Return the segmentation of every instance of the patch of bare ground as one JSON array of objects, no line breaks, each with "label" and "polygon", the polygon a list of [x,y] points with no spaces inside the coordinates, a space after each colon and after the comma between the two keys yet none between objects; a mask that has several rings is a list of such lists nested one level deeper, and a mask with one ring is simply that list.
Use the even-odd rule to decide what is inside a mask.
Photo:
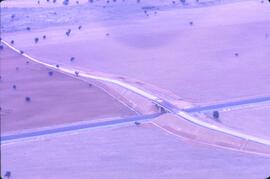
[{"label": "patch of bare ground", "polygon": [[[209,129],[190,122],[182,118],[180,118],[171,114],[168,114],[161,116],[154,121],[153,122],[155,125],[168,133],[190,141],[194,141],[224,148],[236,150],[245,152],[252,153],[260,154],[269,156],[270,152],[270,148],[269,145],[260,144],[254,141],[245,139],[214,130]],[[224,126],[216,124],[217,127],[227,128]]]}]

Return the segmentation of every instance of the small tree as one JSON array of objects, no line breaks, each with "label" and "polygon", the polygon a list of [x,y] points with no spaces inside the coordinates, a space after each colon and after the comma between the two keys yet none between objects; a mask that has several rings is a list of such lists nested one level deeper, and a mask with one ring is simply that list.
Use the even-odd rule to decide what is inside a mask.
[{"label": "small tree", "polygon": [[11,17],[12,21],[14,19],[16,15],[14,14],[12,14]]},{"label": "small tree", "polygon": [[0,50],[3,50],[4,48],[4,46],[2,45],[0,45]]},{"label": "small tree", "polygon": [[13,85],[12,87],[15,91],[17,89],[16,85]]},{"label": "small tree", "polygon": [[6,171],[5,176],[6,177],[9,179],[11,176],[11,172],[10,171]]},{"label": "small tree", "polygon": [[215,119],[219,119],[219,112],[217,111],[213,111],[213,118]]},{"label": "small tree", "polygon": [[68,29],[68,31],[66,33],[67,36],[69,36],[71,32],[71,29]]},{"label": "small tree", "polygon": [[46,35],[43,35],[42,38],[45,39],[47,38]]},{"label": "small tree", "polygon": [[28,102],[32,101],[31,100],[31,98],[29,97],[25,97],[25,101]]},{"label": "small tree", "polygon": [[52,73],[54,72],[50,71],[48,72],[49,76],[52,76],[54,74]]},{"label": "small tree", "polygon": [[26,30],[29,31],[32,29],[30,27],[26,27]]},{"label": "small tree", "polygon": [[70,60],[72,63],[75,59],[75,57],[71,57]]},{"label": "small tree", "polygon": [[63,5],[68,5],[69,4],[69,0],[64,0],[63,3]]},{"label": "small tree", "polygon": [[11,40],[11,44],[14,44],[16,42],[13,40]]},{"label": "small tree", "polygon": [[181,3],[184,4],[186,3],[186,0],[180,0]]},{"label": "small tree", "polygon": [[39,38],[36,37],[34,40],[35,43],[38,43],[39,39]]}]

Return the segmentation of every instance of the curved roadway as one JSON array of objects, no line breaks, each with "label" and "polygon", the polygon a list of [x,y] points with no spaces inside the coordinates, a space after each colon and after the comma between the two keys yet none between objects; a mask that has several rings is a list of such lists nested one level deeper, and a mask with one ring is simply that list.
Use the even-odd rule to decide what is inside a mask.
[{"label": "curved roadway", "polygon": [[58,71],[61,72],[92,79],[98,80],[115,84],[127,89],[146,98],[150,100],[157,105],[163,108],[168,112],[170,112],[193,123],[194,124],[213,130],[233,136],[247,140],[266,145],[270,146],[270,141],[265,139],[246,134],[237,131],[222,127],[216,126],[215,125],[204,122],[198,119],[174,105],[168,101],[161,99],[158,97],[148,92],[142,90],[138,88],[126,83],[119,80],[89,74],[85,72],[72,69],[69,69],[50,64],[45,63],[38,60],[15,48],[5,41],[1,40],[2,44],[3,43],[18,53],[22,54],[25,57],[33,61],[46,66],[47,67]]}]

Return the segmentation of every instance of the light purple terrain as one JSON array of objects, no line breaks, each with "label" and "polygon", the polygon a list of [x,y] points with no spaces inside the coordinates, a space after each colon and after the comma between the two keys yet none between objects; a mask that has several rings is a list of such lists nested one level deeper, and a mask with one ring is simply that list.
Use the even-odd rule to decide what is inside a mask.
[{"label": "light purple terrain", "polygon": [[[122,76],[128,79],[134,79],[170,91],[184,101],[195,106],[204,106],[241,100],[270,97],[270,3],[262,0],[232,1],[183,1],[159,0],[141,0],[138,4],[136,0],[96,1],[92,3],[82,0],[77,4],[75,0],[70,0],[70,5],[64,5],[59,0],[55,3],[41,0],[39,6],[36,1],[27,0],[24,5],[13,0],[3,4],[1,18],[2,38],[9,43],[14,40],[13,46],[42,61],[52,64],[90,72]],[[270,157],[221,148],[189,141],[175,136],[169,131],[162,130],[148,121],[143,124],[130,123],[121,127],[117,126],[104,128],[80,130],[36,137],[9,142],[1,144],[2,157],[1,162],[1,172],[12,171],[13,178],[121,178],[125,179],[134,178],[176,178],[265,178],[270,176]],[[254,136],[269,140],[270,106],[268,102],[262,103],[255,102],[251,106],[240,105],[232,109],[228,106],[218,109],[220,118],[213,120],[212,111],[203,111],[194,113],[195,117],[205,116],[200,120],[210,121],[215,124]],[[38,37],[38,44],[33,40]],[[45,34],[47,39],[41,39]],[[70,60],[72,56],[76,60]]]},{"label": "light purple terrain", "polygon": [[[14,178],[46,178],[111,178],[116,179],[121,178],[125,179],[150,178],[171,179],[188,178],[234,179],[244,178],[252,179],[263,178],[269,174],[269,170],[270,158],[220,149],[198,144],[188,143],[157,128],[150,124],[140,126],[132,126],[112,128],[99,129],[66,135],[50,136],[35,140],[15,143],[3,147],[2,153],[5,164],[2,169],[4,170],[8,169],[14,172]],[[27,161],[22,165],[22,161]],[[18,159],[20,162],[13,161]]]},{"label": "light purple terrain", "polygon": [[[30,33],[22,32],[16,33],[15,37],[13,33],[2,34],[8,41],[15,38],[16,45],[38,58],[48,62],[65,64],[108,73],[123,75],[157,85],[162,88],[170,90],[185,100],[199,104],[211,103],[248,97],[253,97],[269,95],[270,74],[268,58],[270,54],[269,48],[270,42],[268,35],[270,27],[269,18],[269,5],[258,1],[241,2],[198,8],[188,8],[184,9],[174,8],[157,11],[157,15],[141,17],[143,12],[138,13],[136,8],[130,8],[134,16],[129,15],[125,17],[126,11],[111,14],[119,9],[129,7],[125,4],[118,3],[107,10],[95,10],[90,14],[81,31],[76,28],[80,23],[79,19],[77,25],[65,23],[63,27],[50,28],[45,30],[37,29]],[[49,39],[34,46],[33,40],[35,36],[39,37],[46,33]],[[64,35],[67,28],[73,29],[69,39]],[[71,56],[76,57],[76,61],[73,65],[68,61]],[[103,20],[102,17],[109,17]],[[193,21],[193,25],[188,24]]]}]

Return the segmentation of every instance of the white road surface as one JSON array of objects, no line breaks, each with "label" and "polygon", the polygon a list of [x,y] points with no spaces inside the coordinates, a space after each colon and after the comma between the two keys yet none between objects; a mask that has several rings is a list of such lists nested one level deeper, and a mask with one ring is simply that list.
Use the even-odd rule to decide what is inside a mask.
[{"label": "white road surface", "polygon": [[180,109],[169,102],[162,99],[148,92],[146,92],[138,88],[126,83],[119,80],[109,78],[100,76],[92,75],[82,71],[73,69],[70,69],[62,67],[58,67],[55,65],[49,64],[39,61],[39,60],[32,57],[25,53],[21,53],[22,52],[18,49],[17,49],[4,40],[0,41],[9,47],[16,52],[21,54],[28,59],[40,64],[44,65],[49,68],[56,70],[60,72],[76,75],[87,78],[103,81],[112,83],[134,92],[152,101],[156,104],[163,108],[167,111],[177,115],[180,117],[185,119],[197,125],[208,128],[208,129],[231,135],[240,138],[258,143],[270,146],[270,141],[265,139],[246,134],[233,130],[223,127],[219,127],[209,123],[201,121],[201,120],[194,117],[188,113]]}]

